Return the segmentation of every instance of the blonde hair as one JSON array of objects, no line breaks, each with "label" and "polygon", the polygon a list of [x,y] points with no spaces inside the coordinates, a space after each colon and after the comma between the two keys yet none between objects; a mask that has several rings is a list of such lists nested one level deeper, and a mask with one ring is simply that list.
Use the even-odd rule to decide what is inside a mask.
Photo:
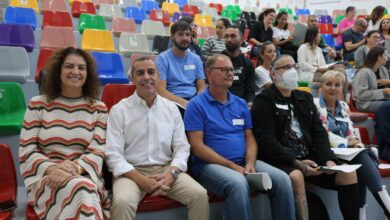
[{"label": "blonde hair", "polygon": [[321,76],[320,81],[321,79],[321,83],[323,83],[330,79],[332,79],[338,77],[342,79],[342,81],[343,85],[346,79],[343,73],[339,71],[333,70],[331,70],[326,72]]}]

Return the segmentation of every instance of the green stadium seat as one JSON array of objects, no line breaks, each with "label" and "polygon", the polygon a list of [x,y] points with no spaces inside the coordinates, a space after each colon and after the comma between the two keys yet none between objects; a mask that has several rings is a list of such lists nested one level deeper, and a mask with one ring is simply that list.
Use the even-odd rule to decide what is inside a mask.
[{"label": "green stadium seat", "polygon": [[79,19],[78,28],[80,33],[84,33],[82,32],[86,29],[91,29],[106,30],[106,26],[105,21],[103,16],[97,15],[85,14],[81,14]]},{"label": "green stadium seat", "polygon": [[22,127],[26,106],[23,90],[19,84],[15,82],[0,82],[0,134],[2,135],[19,134]]}]

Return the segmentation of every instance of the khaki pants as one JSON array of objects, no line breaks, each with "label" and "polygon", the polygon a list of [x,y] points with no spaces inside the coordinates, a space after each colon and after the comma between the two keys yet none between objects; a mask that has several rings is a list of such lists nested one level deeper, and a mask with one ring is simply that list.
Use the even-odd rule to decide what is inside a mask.
[{"label": "khaki pants", "polygon": [[[187,206],[188,210],[188,220],[209,220],[209,206],[207,192],[202,186],[185,173],[180,173],[176,181],[171,185],[171,189],[166,196]],[[111,219],[116,220],[131,220],[135,219],[136,212],[139,202],[145,197],[146,192],[139,187],[133,180],[125,177],[114,178],[113,185],[113,198],[111,210]],[[168,172],[170,166],[146,166],[136,167],[137,171],[146,175],[149,175]]]}]

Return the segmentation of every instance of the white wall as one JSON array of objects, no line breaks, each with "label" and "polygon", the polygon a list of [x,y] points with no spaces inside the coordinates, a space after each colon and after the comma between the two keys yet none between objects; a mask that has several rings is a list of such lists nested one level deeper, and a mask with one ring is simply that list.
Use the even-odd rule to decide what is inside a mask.
[{"label": "white wall", "polygon": [[344,10],[349,6],[354,6],[358,9],[366,9],[369,15],[371,13],[372,9],[378,5],[381,5],[385,7],[390,7],[390,1],[388,0],[306,0],[305,4],[307,9],[308,7],[313,13],[315,9],[327,9],[330,14],[332,13],[333,9],[340,9]]}]

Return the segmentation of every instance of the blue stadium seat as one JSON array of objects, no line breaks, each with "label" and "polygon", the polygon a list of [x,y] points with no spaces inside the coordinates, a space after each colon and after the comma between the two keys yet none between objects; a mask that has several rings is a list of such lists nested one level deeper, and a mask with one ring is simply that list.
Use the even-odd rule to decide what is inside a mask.
[{"label": "blue stadium seat", "polygon": [[122,61],[120,55],[116,53],[104,52],[91,52],[92,56],[95,58],[97,66],[97,70],[99,77],[100,82],[104,85],[108,83],[117,84],[129,83],[127,76],[125,75]]},{"label": "blue stadium seat", "polygon": [[143,20],[147,19],[145,10],[143,8],[131,7],[127,7],[125,13],[125,17],[129,18],[133,18],[137,24],[141,24]]},{"label": "blue stadium seat", "polygon": [[332,34],[322,34],[322,36],[324,40],[324,41],[327,45],[331,47],[335,47],[334,39]]},{"label": "blue stadium seat", "polygon": [[180,9],[181,11],[183,7],[185,4],[188,4],[188,1],[186,0],[174,0],[174,3],[178,4],[178,5]]},{"label": "blue stadium seat", "polygon": [[158,2],[153,0],[142,0],[141,4],[141,8],[142,8],[147,12],[145,13],[149,14],[151,10],[156,9],[160,9]]},{"label": "blue stadium seat", "polygon": [[4,23],[9,24],[22,24],[31,25],[33,29],[34,31],[37,25],[37,21],[34,9],[30,8],[26,8],[14,7],[8,6],[5,11],[4,19]]}]

